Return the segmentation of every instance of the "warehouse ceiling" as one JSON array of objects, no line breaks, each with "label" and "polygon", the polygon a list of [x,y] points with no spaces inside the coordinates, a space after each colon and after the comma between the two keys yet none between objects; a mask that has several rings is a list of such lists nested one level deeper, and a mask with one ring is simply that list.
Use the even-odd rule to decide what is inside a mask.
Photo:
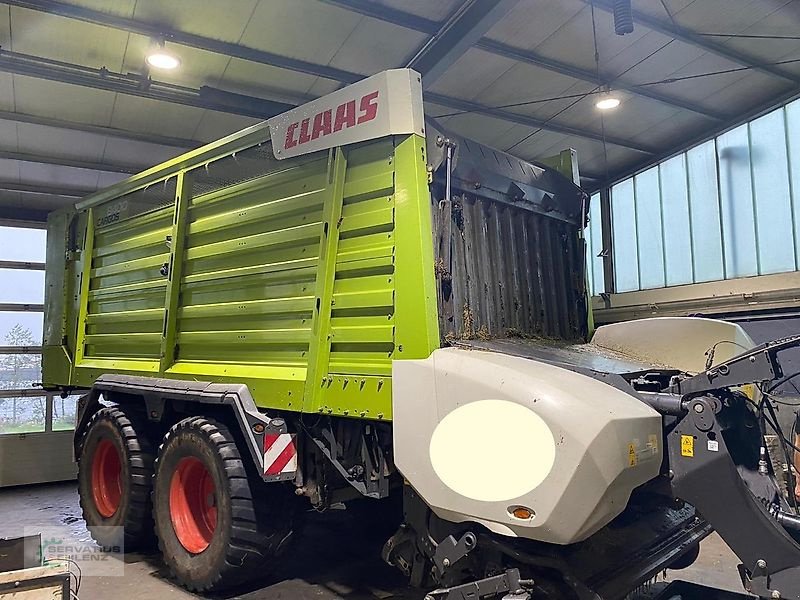
[{"label": "warehouse ceiling", "polygon": [[[586,187],[594,188],[800,93],[800,2],[793,0],[633,0],[634,33],[615,35],[610,0],[188,0],[0,0],[0,218],[41,219],[45,213],[156,163],[384,69],[411,66],[423,73],[427,111],[458,133],[533,161],[575,148]],[[145,55],[159,40],[182,61],[175,71],[147,71]],[[622,101],[616,109],[602,112],[595,107],[599,92],[608,89]]]}]

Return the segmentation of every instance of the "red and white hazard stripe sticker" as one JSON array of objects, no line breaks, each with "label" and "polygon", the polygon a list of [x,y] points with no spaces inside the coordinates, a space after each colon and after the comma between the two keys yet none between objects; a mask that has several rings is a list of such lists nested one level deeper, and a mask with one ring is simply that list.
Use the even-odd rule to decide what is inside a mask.
[{"label": "red and white hazard stripe sticker", "polygon": [[291,473],[297,470],[297,452],[295,442],[295,434],[287,434],[266,434],[264,437],[264,471],[265,475],[277,475],[285,473]]}]

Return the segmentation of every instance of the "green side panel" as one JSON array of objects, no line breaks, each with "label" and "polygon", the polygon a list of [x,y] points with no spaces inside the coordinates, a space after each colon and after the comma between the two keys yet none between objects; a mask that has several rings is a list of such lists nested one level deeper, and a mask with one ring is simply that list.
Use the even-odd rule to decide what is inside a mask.
[{"label": "green side panel", "polygon": [[247,156],[220,155],[227,177],[210,178],[208,167],[177,171],[165,181],[167,201],[151,193],[144,201],[133,192],[89,209],[81,255],[86,259],[75,264],[80,273],[76,306],[67,309],[67,321],[75,324],[76,336],[61,353],[75,358],[70,382],[58,374],[52,383],[88,386],[102,373],[116,373],[246,383],[260,407],[378,419],[391,419],[391,360],[427,357],[439,344],[424,138],[414,135],[376,140],[292,160],[269,162],[254,154],[259,173],[244,173]]},{"label": "green side panel", "polygon": [[397,289],[403,292],[397,296],[397,359],[426,359],[440,344],[436,287],[433,252],[431,204],[428,181],[425,139],[419,136],[409,136],[396,147],[397,252],[395,257]]},{"label": "green side panel", "polygon": [[78,346],[76,350],[77,366],[116,361],[119,369],[125,367],[157,373],[160,350],[167,279],[162,273],[162,267],[170,261],[169,239],[174,207],[169,206],[107,226],[98,225],[98,211],[91,209],[84,253],[92,261],[85,261],[79,320]]}]

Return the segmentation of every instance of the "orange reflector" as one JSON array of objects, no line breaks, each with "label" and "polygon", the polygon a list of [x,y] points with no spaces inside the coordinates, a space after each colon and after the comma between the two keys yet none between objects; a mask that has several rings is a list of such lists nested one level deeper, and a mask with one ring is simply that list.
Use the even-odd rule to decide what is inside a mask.
[{"label": "orange reflector", "polygon": [[512,512],[513,516],[519,519],[523,520],[527,520],[531,519],[534,515],[533,511],[527,508],[523,507],[515,507]]}]

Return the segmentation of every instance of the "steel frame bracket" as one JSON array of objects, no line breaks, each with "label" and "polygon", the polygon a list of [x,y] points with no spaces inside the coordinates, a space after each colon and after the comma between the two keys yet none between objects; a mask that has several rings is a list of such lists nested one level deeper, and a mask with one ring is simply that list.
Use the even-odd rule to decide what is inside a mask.
[{"label": "steel frame bracket", "polygon": [[723,432],[715,415],[715,399],[703,396],[693,399],[691,408],[669,434],[667,444],[672,489],[674,497],[692,504],[723,538],[743,563],[740,568],[743,583],[746,590],[762,598],[800,598],[800,547],[758,498],[750,491],[729,453]]},{"label": "steel frame bracket", "polygon": [[783,376],[783,372],[777,356],[782,351],[800,346],[800,335],[796,335],[759,345],[701,373],[672,385],[670,390],[674,393],[685,394],[701,393],[712,390],[743,385],[755,382],[772,381]]},{"label": "steel frame bracket", "polygon": [[527,580],[522,580],[518,569],[514,568],[507,570],[502,574],[448,588],[440,588],[427,594],[424,600],[478,600],[482,598],[495,597],[502,593],[506,593],[501,599],[506,600],[528,600],[532,597],[526,588],[530,588],[534,582]]}]

